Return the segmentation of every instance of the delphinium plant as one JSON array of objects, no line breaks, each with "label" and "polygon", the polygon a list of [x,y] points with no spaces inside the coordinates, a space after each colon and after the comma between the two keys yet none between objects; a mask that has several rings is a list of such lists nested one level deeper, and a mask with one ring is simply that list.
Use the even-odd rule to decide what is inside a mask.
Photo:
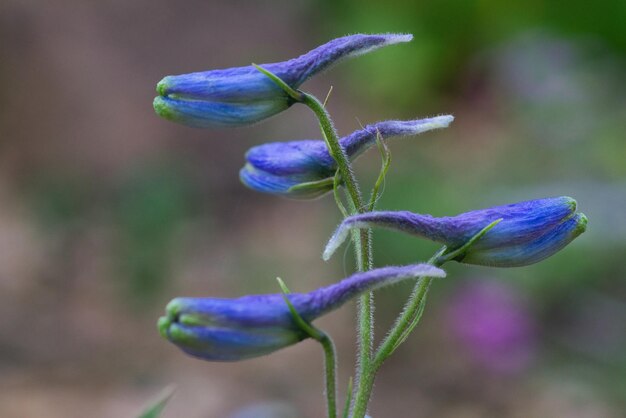
[{"label": "delphinium plant", "polygon": [[[537,262],[556,253],[585,230],[587,222],[585,215],[576,212],[576,201],[567,197],[544,198],[473,211],[450,217],[435,217],[404,211],[380,211],[376,209],[381,187],[391,160],[387,141],[394,137],[411,136],[448,126],[454,119],[449,115],[411,120],[392,120],[374,123],[343,137],[339,136],[323,102],[299,88],[305,81],[343,59],[369,52],[384,46],[410,41],[413,36],[402,34],[358,34],[335,39],[297,58],[278,63],[255,65],[165,77],[158,83],[154,109],[163,118],[189,126],[204,128],[244,126],[261,121],[298,104],[309,106],[318,120],[322,139],[267,143],[252,147],[245,156],[246,162],[240,173],[241,182],[255,191],[296,199],[311,199],[332,194],[343,218],[322,254],[326,261],[345,240],[351,239],[355,253],[356,272],[344,279],[307,293],[291,293],[279,278],[280,291],[275,294],[250,295],[232,299],[215,297],[197,298],[183,297],[172,299],[158,323],[160,334],[190,355],[207,361],[238,361],[265,355],[309,338],[320,342],[324,353],[326,406],[328,417],[337,417],[336,353],[330,336],[312,324],[315,319],[358,297],[355,380],[348,384],[342,416],[360,418],[366,415],[376,375],[383,364],[407,338],[421,318],[433,279],[446,276],[441,266],[450,261],[497,267],[523,266]],[[440,243],[441,247],[428,261],[411,265],[375,267],[372,251],[372,230],[379,227],[410,234]],[[394,324],[377,345],[374,338],[374,290],[401,281],[412,281],[414,286]],[[364,196],[352,167],[352,161],[370,148],[378,149],[382,157],[382,167],[371,192]]]}]

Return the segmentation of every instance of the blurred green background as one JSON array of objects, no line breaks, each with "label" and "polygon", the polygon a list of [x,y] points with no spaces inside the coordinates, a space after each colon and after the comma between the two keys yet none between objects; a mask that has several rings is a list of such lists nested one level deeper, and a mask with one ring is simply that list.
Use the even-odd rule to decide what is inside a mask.
[{"label": "blurred green background", "polygon": [[[4,0],[0,5],[0,161],[0,411],[1,417],[132,417],[167,384],[178,386],[163,417],[322,417],[322,350],[310,341],[266,357],[233,364],[206,363],[187,357],[157,335],[155,321],[173,296],[233,296],[278,290],[274,278],[280,275],[293,291],[306,291],[337,280],[353,271],[350,250],[327,264],[321,261],[321,248],[340,218],[330,196],[311,202],[295,202],[255,193],[241,186],[237,175],[247,148],[265,141],[319,138],[315,120],[306,109],[297,107],[255,127],[227,130],[194,130],[158,119],[151,107],[155,84],[165,75],[289,59],[337,36],[362,32],[406,32],[415,34],[412,43],[391,47],[344,63],[303,86],[321,98],[334,85],[328,107],[342,135],[373,121],[451,113],[457,118],[449,129],[390,143],[393,160],[379,207],[442,215],[521,200],[558,195],[573,196],[590,219],[587,232],[559,254],[537,265],[512,270],[449,265],[449,277],[435,285],[420,327],[382,369],[369,412],[375,417],[621,417],[626,406],[626,199],[626,2],[618,0],[586,1],[345,1],[90,1],[62,0],[51,2]],[[410,237],[375,231],[376,265],[409,263],[426,259],[437,247]],[[318,322],[335,337],[340,357],[340,398],[353,368],[354,303]],[[408,286],[398,286],[377,294],[378,335],[382,334],[407,296]],[[373,184],[380,162],[376,151],[357,160],[356,170],[364,185]]]}]

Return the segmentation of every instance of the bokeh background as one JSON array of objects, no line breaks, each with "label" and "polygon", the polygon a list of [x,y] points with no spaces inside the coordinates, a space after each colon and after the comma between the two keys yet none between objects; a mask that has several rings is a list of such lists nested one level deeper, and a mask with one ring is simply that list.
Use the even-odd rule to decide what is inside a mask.
[{"label": "bokeh background", "polygon": [[[248,191],[237,181],[245,150],[260,142],[320,137],[312,113],[298,106],[258,126],[229,130],[197,130],[163,121],[151,111],[155,85],[164,75],[289,59],[344,33],[410,32],[415,41],[350,60],[303,86],[321,98],[334,85],[328,106],[342,135],[377,120],[451,113],[457,117],[449,129],[390,143],[394,158],[379,207],[445,215],[497,204],[557,195],[573,195],[590,220],[588,232],[550,260],[523,269],[497,269],[450,265],[448,278],[436,283],[420,326],[381,371],[371,405],[372,417],[621,417],[626,407],[626,44],[626,4],[623,0],[517,1],[426,0],[422,1],[329,0],[245,1],[3,0],[0,4],[0,226],[0,417],[133,417],[168,384],[178,387],[163,417],[322,417],[322,350],[310,340],[264,358],[231,364],[207,363],[187,357],[159,336],[154,323],[173,296],[234,296],[278,290],[274,277],[281,276],[294,291],[306,291],[339,279],[353,270],[350,250],[326,264],[319,258],[323,244],[340,219],[331,196],[308,202],[289,201]],[[317,322],[338,342],[341,400],[353,367],[354,303]],[[376,265],[409,263],[426,259],[437,247],[410,237],[375,231]],[[377,330],[380,337],[402,304],[410,287],[398,286],[377,293]],[[371,185],[381,163],[376,151],[359,159],[356,169],[364,184]]]}]

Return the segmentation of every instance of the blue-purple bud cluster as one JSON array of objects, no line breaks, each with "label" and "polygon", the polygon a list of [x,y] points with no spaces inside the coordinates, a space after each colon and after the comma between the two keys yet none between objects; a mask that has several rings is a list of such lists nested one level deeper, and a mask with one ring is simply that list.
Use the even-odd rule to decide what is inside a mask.
[{"label": "blue-purple bud cluster", "polygon": [[[285,298],[306,323],[338,307],[361,293],[404,280],[420,277],[445,277],[445,272],[431,265],[417,264],[400,267],[386,267],[352,275],[338,283],[303,294],[250,295],[235,299],[205,298],[175,298],[166,308],[166,315],[159,319],[158,325],[161,335],[190,355],[212,361],[235,361],[264,355],[306,339],[309,334],[299,326]],[[444,244],[449,252],[442,255],[464,263],[504,267],[519,266],[535,263],[555,253],[586,230],[587,219],[584,214],[576,212],[576,201],[567,197],[534,200],[468,212],[452,217],[436,217],[403,211],[366,212],[348,217],[340,224],[328,243],[322,258],[327,260],[346,239],[352,229],[381,227],[404,232]],[[248,66],[165,77],[157,85],[158,94],[153,103],[155,111],[164,118],[192,127],[242,126],[261,121],[290,107],[299,97],[298,92],[290,91],[291,96],[276,83],[282,81],[286,90],[296,90],[308,79],[345,58],[365,53],[384,46],[411,40],[411,35],[388,34],[368,35],[359,34],[335,39],[297,58],[282,62],[262,65],[266,75],[253,66]],[[323,140],[299,140],[287,142],[272,142],[253,147],[247,152],[245,165],[240,172],[240,181],[253,190],[292,198],[311,199],[333,190],[337,165]],[[455,118],[446,115],[405,121],[393,120],[374,123],[338,140],[346,155],[351,162],[375,144],[377,139],[414,135],[448,126]]]},{"label": "blue-purple bud cluster", "polygon": [[[287,94],[265,75],[260,72],[253,66],[247,66],[171,76],[166,76],[157,85],[158,96],[154,99],[153,106],[157,114],[169,120],[193,127],[243,126],[263,120],[289,108],[294,102]],[[413,35],[397,34],[380,34],[372,35],[358,34],[335,39],[299,57],[287,61],[262,65],[262,67],[279,77],[294,89],[316,74],[324,71],[343,59],[363,54],[381,47],[411,40]]]},{"label": "blue-purple bud cluster", "polygon": [[[254,190],[292,198],[307,199],[318,197],[332,190],[333,186],[333,178],[337,169],[335,161],[331,156],[323,140],[298,140],[298,141],[266,143],[252,148],[246,153],[246,165],[240,170],[240,179],[245,185]],[[450,114],[429,118],[404,121],[393,120],[374,123],[339,140],[349,159],[352,161],[375,144],[377,135],[384,139],[392,137],[416,135],[431,130],[447,127],[454,119]]]},{"label": "blue-purple bud cluster", "polygon": [[347,217],[339,226],[329,241],[323,253],[323,258],[328,260],[335,251],[347,237],[350,229],[380,227],[404,232],[444,244],[451,249],[460,247],[492,222],[502,220],[471,246],[457,261],[470,264],[504,267],[522,266],[535,263],[548,257],[555,253],[585,231],[588,220],[584,214],[576,212],[576,201],[568,196],[534,200],[468,212],[452,217],[436,217],[404,211],[387,211],[371,212]]},{"label": "blue-purple bud cluster", "polygon": [[[190,355],[212,361],[235,361],[264,355],[296,343],[307,338],[307,334],[298,327],[282,294],[270,294],[268,295],[250,295],[235,299],[209,298],[176,298],[169,303],[166,309],[167,315],[159,319],[158,325],[161,335],[175,344]],[[420,277],[445,277],[445,271],[428,264],[419,264],[397,267],[386,267],[355,274],[335,284],[308,293],[285,295],[298,313],[305,321],[309,322],[337,308],[362,293],[405,280]]]}]

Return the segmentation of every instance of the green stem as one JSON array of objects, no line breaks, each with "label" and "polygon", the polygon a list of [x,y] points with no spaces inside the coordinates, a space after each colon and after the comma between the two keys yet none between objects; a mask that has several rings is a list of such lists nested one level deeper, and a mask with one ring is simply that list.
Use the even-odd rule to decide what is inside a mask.
[{"label": "green stem", "polygon": [[[408,336],[417,324],[420,318],[425,305],[428,292],[433,279],[428,277],[424,277],[418,279],[410,296],[406,303],[402,312],[387,335],[382,342],[374,355],[371,366],[369,370],[370,375],[363,379],[362,391],[364,399],[369,399],[373,386],[374,377],[384,362]],[[503,219],[498,219],[485,227],[471,238],[462,246],[456,249],[449,249],[445,246],[431,257],[428,263],[438,267],[440,267],[447,262],[461,256],[478,240]],[[365,413],[366,405],[361,409],[355,409],[354,416],[360,417],[360,413]]]},{"label": "green stem", "polygon": [[377,179],[371,193],[370,200],[368,206],[368,211],[374,211],[379,195],[379,190],[381,186],[384,181],[391,162],[391,155],[379,132],[377,131],[376,141],[382,158],[382,165]]},{"label": "green stem", "polygon": [[335,348],[331,338],[327,334],[323,333],[320,339],[318,339],[322,346],[324,351],[325,361],[325,366],[326,392],[328,416],[330,418],[336,418],[336,399],[337,395],[336,380],[336,361]]},{"label": "green stem", "polygon": [[[355,375],[356,383],[354,387],[353,406],[353,417],[360,417],[365,415],[369,398],[369,393],[366,389],[372,386],[374,377],[370,370],[372,358],[373,330],[372,312],[373,308],[373,292],[368,292],[360,297],[357,311],[358,335],[357,369]],[[349,204],[352,214],[363,213],[368,209],[364,206],[357,181],[351,168],[350,162],[344,150],[340,145],[338,136],[331,119],[323,105],[313,96],[307,93],[302,93],[300,101],[311,109],[316,115],[327,146],[330,154],[337,163],[338,170],[344,182],[349,198]],[[369,230],[364,229],[353,235],[357,258],[357,267],[359,271],[366,271],[372,268],[372,254],[371,235]]]},{"label": "green stem", "polygon": [[[383,341],[375,354],[370,366],[368,370],[368,374],[362,378],[359,393],[356,395],[365,401],[359,402],[355,401],[353,413],[353,417],[362,417],[366,413],[368,400],[371,396],[374,381],[376,374],[383,363],[407,335],[407,331],[413,328],[415,319],[419,319],[420,306],[422,308],[433,278],[421,278],[417,282],[411,295],[401,315],[397,320],[391,331]],[[431,264],[438,265],[435,261],[440,254],[440,252],[430,260]]]},{"label": "green stem", "polygon": [[349,161],[344,149],[340,145],[338,136],[331,119],[323,104],[315,97],[307,93],[301,92],[301,102],[309,107],[316,115],[327,146],[332,157],[335,161],[350,197],[355,206],[358,213],[362,213],[364,210],[360,191]]},{"label": "green stem", "polygon": [[[366,390],[373,385],[375,374],[371,371],[373,340],[374,336],[373,328],[373,317],[372,317],[374,302],[372,292],[368,292],[360,297],[358,304],[357,316],[358,326],[358,343],[356,380],[356,384],[354,389],[352,411],[351,417],[355,418],[364,416],[366,412],[369,401],[371,390]],[[371,269],[371,243],[369,230],[362,230],[359,241],[364,248],[362,250],[363,255],[362,259],[363,271]]]},{"label": "green stem", "polygon": [[[373,387],[375,375],[383,363],[408,336],[418,323],[424,308],[427,295],[432,278],[419,278],[402,312],[374,355],[372,355],[373,327],[373,292],[360,297],[358,312],[358,342],[356,384],[352,397],[352,418],[361,418],[365,415]],[[334,180],[335,199],[341,212],[345,217],[346,213],[337,194],[338,174],[345,184],[351,214],[363,213],[374,208],[379,188],[389,166],[390,156],[380,137],[376,135],[383,158],[383,166],[373,191],[368,207],[364,206],[358,184],[345,151],[340,145],[338,136],[331,119],[323,104],[314,96],[294,89],[274,74],[254,64],[253,65],[261,72],[270,78],[295,101],[307,105],[317,116],[322,133],[330,154],[337,164],[338,170]],[[358,271],[366,271],[372,268],[372,253],[371,234],[369,229],[361,229],[352,233],[357,262]],[[331,392],[328,396],[329,416],[335,413],[335,395],[334,348],[329,337],[322,333],[316,338],[324,347],[326,359],[327,394]],[[452,259],[463,257],[467,249],[497,223],[500,219],[487,226],[458,250],[446,252],[446,246],[431,258],[430,263],[439,266]]]},{"label": "green stem", "polygon": [[[363,213],[367,210],[363,203],[362,197],[348,158],[339,141],[338,135],[330,117],[324,106],[315,96],[294,89],[273,73],[259,66],[252,64],[256,69],[264,74],[272,80],[294,100],[308,106],[316,115],[326,144],[330,154],[337,164],[338,171],[346,187],[351,214]],[[364,417],[369,397],[363,398],[362,378],[373,380],[373,376],[370,372],[370,365],[372,358],[373,324],[372,318],[373,304],[373,293],[369,292],[360,298],[357,317],[358,321],[358,345],[355,396],[351,396],[355,405],[360,404],[363,411],[361,415],[351,414],[356,418]],[[366,229],[353,234],[353,239],[357,261],[357,267],[359,271],[366,271],[372,269],[372,256],[371,233]]]},{"label": "green stem", "polygon": [[337,394],[336,383],[336,356],[334,344],[330,336],[321,330],[304,320],[297,311],[287,296],[290,292],[286,285],[278,276],[277,280],[283,292],[283,298],[287,305],[295,324],[306,334],[311,338],[317,341],[322,345],[324,353],[326,397],[327,401],[327,414],[328,418],[336,418],[337,414],[336,403]]},{"label": "green stem", "polygon": [[349,418],[349,415],[351,403],[351,399],[353,387],[353,381],[350,377],[347,390],[347,394],[346,398],[342,417],[345,418]]},{"label": "green stem", "polygon": [[[383,363],[394,351],[406,336],[406,331],[412,327],[420,309],[424,302],[433,279],[427,277],[421,278],[417,281],[411,294],[401,314],[397,319],[394,325],[380,345],[375,355],[373,363],[373,369],[377,370]],[[442,263],[438,261],[441,254],[445,251],[445,247],[429,259],[428,263],[440,267]]]}]

